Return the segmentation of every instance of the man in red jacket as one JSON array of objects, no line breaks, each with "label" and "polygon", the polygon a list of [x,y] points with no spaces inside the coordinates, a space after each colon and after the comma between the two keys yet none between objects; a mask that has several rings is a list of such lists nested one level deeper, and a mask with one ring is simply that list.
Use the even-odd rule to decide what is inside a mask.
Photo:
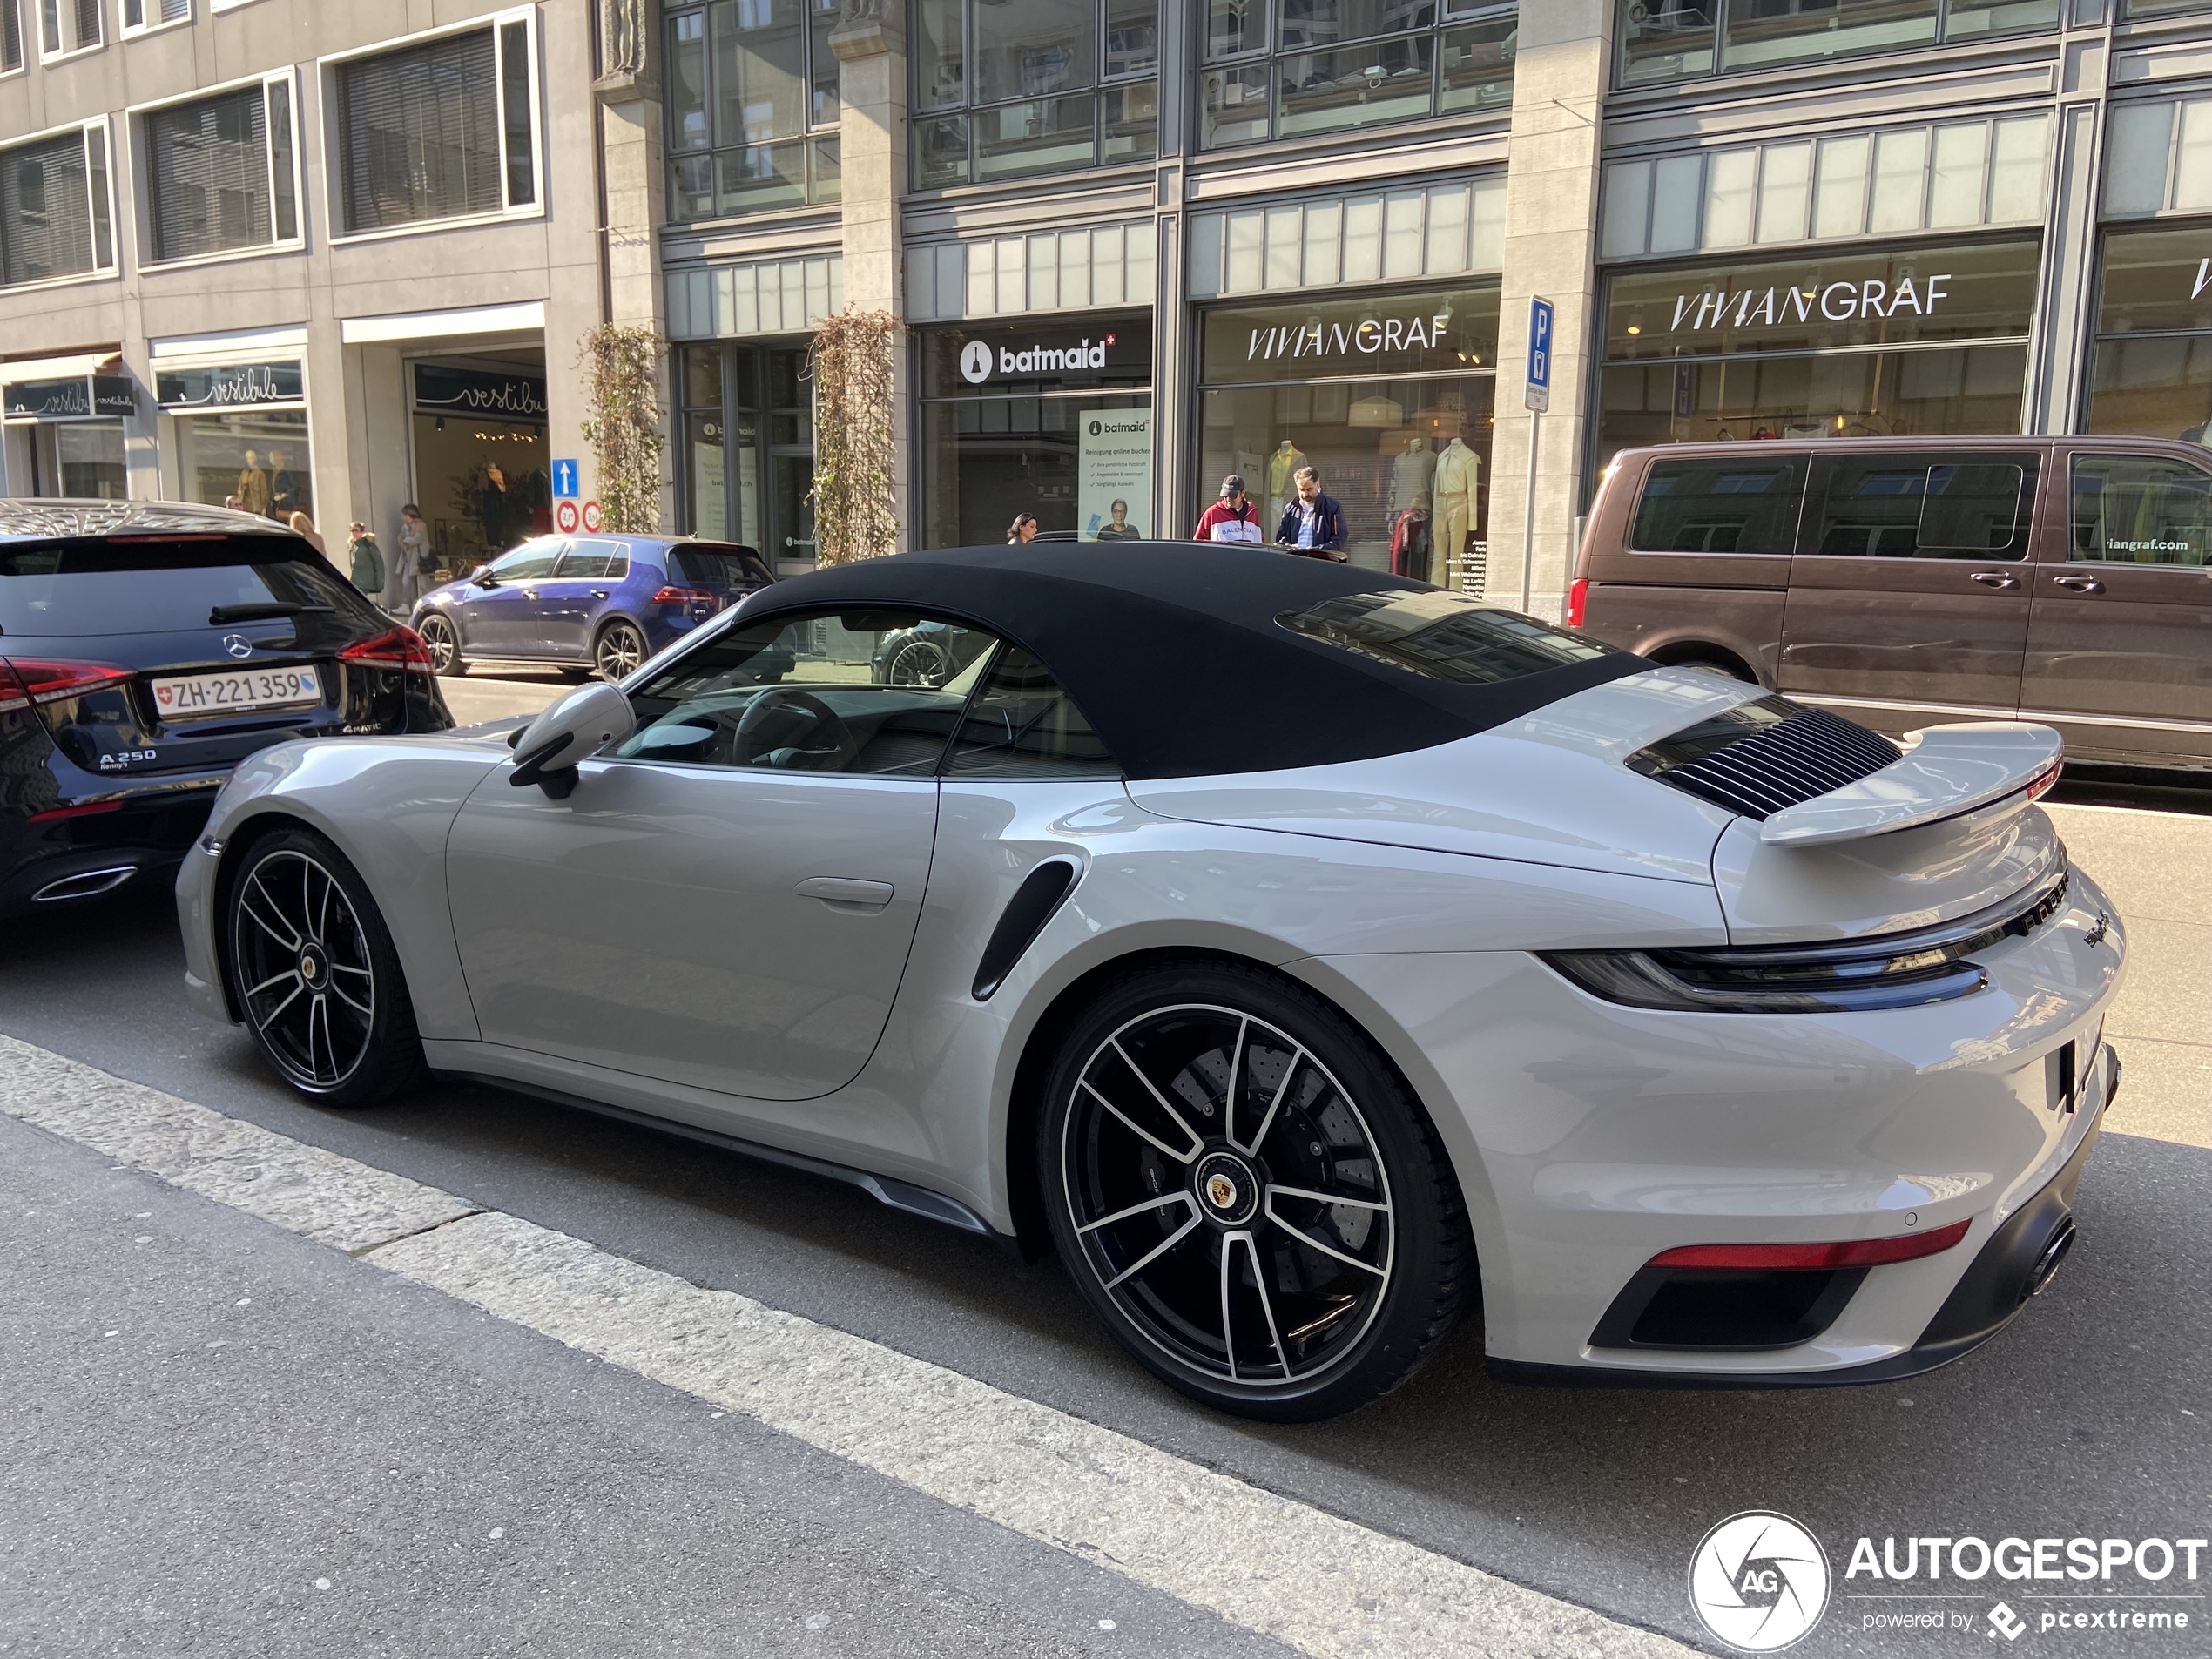
[{"label": "man in red jacket", "polygon": [[1193,539],[1201,542],[1262,543],[1264,539],[1258,507],[1248,497],[1244,479],[1233,472],[1224,479],[1219,499],[1207,509],[1199,520]]}]

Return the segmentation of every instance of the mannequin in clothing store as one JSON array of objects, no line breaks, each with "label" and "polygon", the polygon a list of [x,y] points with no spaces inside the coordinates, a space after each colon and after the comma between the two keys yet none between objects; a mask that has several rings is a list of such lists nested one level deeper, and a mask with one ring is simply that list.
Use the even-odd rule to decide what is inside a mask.
[{"label": "mannequin in clothing store", "polygon": [[1431,501],[1436,458],[1424,437],[1416,435],[1408,439],[1403,454],[1393,459],[1389,509],[1393,513],[1412,508],[1427,509]]},{"label": "mannequin in clothing store", "polygon": [[1295,493],[1293,482],[1298,471],[1308,464],[1307,458],[1287,436],[1267,459],[1267,516],[1270,521],[1278,518]]},{"label": "mannequin in clothing store", "polygon": [[1437,552],[1447,560],[1464,557],[1467,542],[1475,529],[1481,460],[1455,435],[1436,459],[1433,480],[1435,522],[1440,532],[1434,543]]}]

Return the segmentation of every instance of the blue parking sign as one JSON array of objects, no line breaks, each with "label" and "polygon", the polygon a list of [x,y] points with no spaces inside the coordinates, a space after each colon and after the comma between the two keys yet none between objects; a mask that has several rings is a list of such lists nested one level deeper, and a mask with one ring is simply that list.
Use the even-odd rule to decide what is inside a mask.
[{"label": "blue parking sign", "polygon": [[579,469],[577,462],[572,459],[553,461],[551,471],[552,494],[556,499],[574,499],[579,496]]},{"label": "blue parking sign", "polygon": [[1553,352],[1554,305],[1547,299],[1532,297],[1531,303],[1525,407],[1532,411],[1548,411]]}]

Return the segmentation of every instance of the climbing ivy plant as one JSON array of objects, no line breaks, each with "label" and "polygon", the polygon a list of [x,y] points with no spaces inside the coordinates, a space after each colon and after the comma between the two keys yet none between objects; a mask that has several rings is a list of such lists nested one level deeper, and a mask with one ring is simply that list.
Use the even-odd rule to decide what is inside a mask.
[{"label": "climbing ivy plant", "polygon": [[887,312],[849,309],[823,320],[813,342],[810,368],[813,386],[815,464],[812,493],[818,558],[825,566],[885,556],[894,552],[899,523],[896,504],[894,428],[894,362],[899,324]]},{"label": "climbing ivy plant", "polygon": [[592,448],[596,462],[603,527],[609,531],[650,535],[660,529],[662,488],[661,461],[666,441],[659,428],[659,372],[664,344],[651,327],[607,324],[584,336],[577,361],[584,374],[590,416],[582,424],[583,435]]}]

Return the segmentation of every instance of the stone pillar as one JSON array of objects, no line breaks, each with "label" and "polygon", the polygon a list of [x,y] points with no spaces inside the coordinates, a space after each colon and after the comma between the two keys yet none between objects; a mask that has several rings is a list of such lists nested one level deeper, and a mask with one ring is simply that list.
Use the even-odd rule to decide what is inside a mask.
[{"label": "stone pillar", "polygon": [[2102,3],[2076,0],[2070,28],[2062,44],[2060,95],[2051,139],[2051,196],[2047,210],[2040,299],[2022,431],[2035,434],[2070,434],[2078,429],[2090,369],[2098,231],[2098,208],[2112,52],[2111,27]]},{"label": "stone pillar", "polygon": [[1542,416],[1534,503],[1534,559],[1528,605],[1534,614],[1557,618],[1572,566],[1595,392],[1593,365],[1600,322],[1595,260],[1598,224],[1600,129],[1613,51],[1610,0],[1548,0],[1521,10],[1509,149],[1497,400],[1488,526],[1487,597],[1513,605],[1520,600],[1525,528],[1531,516],[1527,486],[1531,417],[1523,406],[1530,298],[1541,294],[1556,306],[1549,412]]},{"label": "stone pillar", "polygon": [[[841,19],[828,38],[840,64],[840,141],[842,188],[842,293],[846,310],[887,313],[904,322],[904,266],[900,203],[905,190],[907,159],[907,87],[904,0],[844,0]],[[913,354],[903,331],[894,345],[892,420],[894,491],[900,529],[895,550],[905,552],[914,545],[913,522],[918,503],[914,463]]]},{"label": "stone pillar", "polygon": [[[658,10],[643,0],[602,0],[596,57],[600,73],[592,84],[591,126],[598,149],[598,246],[591,252],[598,270],[590,286],[555,283],[547,306],[546,347],[549,389],[555,409],[556,435],[579,423],[567,418],[567,408],[583,408],[576,359],[583,336],[603,321],[649,327],[665,338],[665,300],[658,238],[665,219],[664,125],[659,72]],[[673,451],[679,437],[672,405],[673,381],[664,380],[663,417],[671,442],[664,456],[661,522],[665,528],[676,523]],[[597,493],[588,448],[580,451],[585,496]],[[548,62],[576,61],[549,42]],[[596,308],[583,302],[593,289],[599,294]],[[588,51],[592,43],[582,37],[573,46]],[[566,392],[577,388],[572,407]],[[551,184],[558,201],[561,181]]]}]

